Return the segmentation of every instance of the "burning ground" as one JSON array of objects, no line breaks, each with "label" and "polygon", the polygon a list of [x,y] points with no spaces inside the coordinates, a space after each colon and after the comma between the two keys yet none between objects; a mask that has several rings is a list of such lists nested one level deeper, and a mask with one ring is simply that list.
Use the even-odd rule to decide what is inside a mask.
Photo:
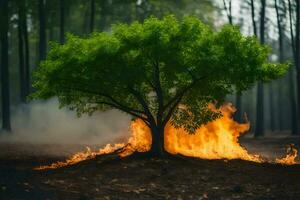
[{"label": "burning ground", "polygon": [[[99,156],[94,159],[84,161],[77,164],[53,170],[32,170],[34,166],[49,164],[57,160],[63,161],[67,155],[85,148],[81,146],[52,146],[1,144],[0,165],[0,186],[1,191],[0,199],[101,199],[279,199],[300,199],[300,165],[287,165],[260,163],[238,160],[205,160],[182,157],[155,159],[131,157],[120,158],[114,154]],[[255,148],[257,146],[263,147],[264,153],[278,153],[278,157],[284,155],[284,148],[278,148],[283,145],[299,141],[299,137],[295,139],[263,139],[259,140],[243,139],[243,145]],[[55,150],[65,152],[64,156],[39,154],[38,149],[43,149],[43,152]],[[70,151],[66,154],[66,148]]]},{"label": "burning ground", "polygon": [[[152,142],[149,131],[142,121],[133,121],[130,127],[132,134],[127,143],[109,144],[101,148],[94,146],[86,150],[84,145],[45,145],[13,143],[1,143],[0,148],[0,199],[300,199],[300,166],[296,157],[298,153],[296,149],[299,145],[299,138],[259,139],[239,138],[241,134],[249,129],[249,123],[239,124],[232,120],[231,116],[234,111],[233,107],[229,105],[222,107],[223,117],[198,129],[195,135],[189,135],[182,129],[176,129],[170,124],[165,128],[166,148],[170,153],[178,155],[161,158],[145,158],[133,152],[146,152]],[[286,154],[284,149],[288,146]]]}]

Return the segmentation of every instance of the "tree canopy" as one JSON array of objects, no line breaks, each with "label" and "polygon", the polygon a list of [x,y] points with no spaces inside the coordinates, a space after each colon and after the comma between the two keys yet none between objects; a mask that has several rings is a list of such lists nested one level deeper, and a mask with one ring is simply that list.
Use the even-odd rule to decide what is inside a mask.
[{"label": "tree canopy", "polygon": [[269,63],[268,58],[271,48],[260,44],[256,37],[242,36],[238,27],[227,25],[216,31],[203,23],[196,17],[185,17],[180,21],[171,15],[160,19],[153,17],[146,19],[143,23],[135,22],[131,24],[114,24],[111,32],[94,33],[87,38],[81,38],[69,34],[65,44],[52,43],[47,59],[41,63],[35,74],[34,86],[37,91],[33,94],[33,98],[46,98],[57,96],[62,106],[66,106],[77,111],[79,115],[83,113],[92,113],[97,110],[118,109],[135,117],[142,119],[149,127],[158,126],[164,127],[169,120],[176,126],[185,128],[191,133],[202,124],[206,123],[218,117],[221,114],[208,108],[209,102],[220,106],[227,94],[239,93],[252,87],[256,81],[269,81],[277,78],[284,74],[288,68],[286,64]]}]

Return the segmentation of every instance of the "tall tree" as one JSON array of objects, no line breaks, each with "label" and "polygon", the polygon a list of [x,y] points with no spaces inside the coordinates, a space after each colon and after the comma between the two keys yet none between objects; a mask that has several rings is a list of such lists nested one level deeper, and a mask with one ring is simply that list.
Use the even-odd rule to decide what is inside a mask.
[{"label": "tall tree", "polygon": [[1,27],[0,29],[1,57],[1,83],[2,115],[2,126],[3,130],[8,131],[12,130],[11,129],[10,116],[10,89],[9,91],[10,86],[9,81],[9,72],[8,51],[8,29],[9,25],[8,8],[8,0],[0,0],[0,23]]},{"label": "tall tree", "polygon": [[161,156],[164,151],[164,133],[165,125],[169,122],[192,133],[203,124],[215,119],[220,116],[219,112],[210,108],[208,104],[217,102],[216,106],[221,105],[226,95],[249,89],[258,81],[269,81],[283,75],[287,69],[287,65],[270,63],[267,58],[270,50],[252,37],[243,36],[237,27],[225,26],[216,33],[209,26],[205,25],[195,17],[185,17],[181,22],[172,16],[166,16],[162,20],[152,17],[142,23],[124,24],[115,25],[111,34],[103,33],[95,34],[85,40],[74,36],[69,38],[65,45],[53,45],[45,62],[41,64],[35,75],[36,98],[48,98],[54,95],[58,97],[62,106],[67,106],[76,110],[79,114],[115,108],[142,120],[150,128],[152,135],[152,155]]},{"label": "tall tree", "polygon": [[[236,94],[236,103],[235,101],[236,105],[235,105],[237,109],[237,110],[234,116],[236,121],[241,122],[242,120],[242,95],[240,94]],[[224,9],[225,9],[229,23],[229,24],[233,25],[232,6],[232,0],[229,0],[227,4],[226,1],[227,0],[223,0]]]},{"label": "tall tree", "polygon": [[39,0],[38,3],[38,7],[39,25],[39,60],[44,60],[46,57],[46,51],[47,47],[46,38],[46,25],[45,8],[45,1],[47,0]]},{"label": "tall tree", "polygon": [[26,101],[26,97],[28,96],[30,88],[30,69],[29,62],[30,64],[29,57],[29,47],[28,34],[27,25],[26,6],[26,2],[25,0],[21,0],[19,1],[18,2],[18,41],[19,61],[19,73],[20,81],[19,79],[20,85],[20,98],[21,102],[25,103]]},{"label": "tall tree", "polygon": [[[276,18],[278,33],[278,46],[279,62],[284,62],[284,46],[283,41],[285,25],[284,26],[284,21],[286,14],[285,8],[286,8],[284,0],[274,0],[274,5],[276,13]],[[283,99],[283,90],[282,92],[283,79],[280,79],[278,82],[278,116],[279,130],[282,131],[283,129],[283,105],[282,107]],[[296,108],[292,108],[293,112],[297,109]],[[292,116],[292,122],[293,120],[293,114]]]},{"label": "tall tree", "polygon": [[24,14],[24,2],[25,1],[21,0],[18,3],[18,45],[19,63],[19,73],[20,81],[19,79],[20,85],[20,99],[22,103],[25,103],[26,101],[26,89],[25,72],[25,68],[24,49],[24,43],[23,18],[25,17]]},{"label": "tall tree", "polygon": [[[256,137],[263,136],[264,134],[264,88],[263,83],[259,81],[257,87],[257,97],[256,116],[256,122],[255,135]],[[260,40],[261,44],[264,44],[265,42],[265,16],[266,4],[266,0],[261,0],[260,19]]]},{"label": "tall tree", "polygon": [[94,26],[95,12],[95,0],[90,0],[90,32],[93,32],[94,30]]},{"label": "tall tree", "polygon": [[109,1],[100,1],[101,12],[100,13],[100,29],[101,31],[105,30],[107,23],[108,17]]},{"label": "tall tree", "polygon": [[[299,0],[295,0],[295,4],[292,4],[291,0],[288,0],[288,5],[289,21],[290,29],[291,43],[294,63],[297,74],[298,102],[298,107],[299,107],[300,97],[299,86],[300,88],[300,74],[299,70],[300,66],[300,54],[299,56],[300,50],[300,32],[299,34],[300,28],[300,2]],[[290,98],[291,106],[295,108],[297,103],[293,101],[295,101],[294,88],[295,90],[294,81],[294,69],[292,68],[289,73],[289,78],[290,84],[289,82],[291,98],[290,96]],[[293,119],[293,123],[292,132],[293,135],[299,134],[298,127],[298,119],[294,122],[295,119]],[[294,118],[298,118],[299,114],[299,108],[297,113],[292,113]],[[294,12],[295,12],[296,17],[296,21],[294,25],[293,18]],[[296,31],[294,32],[294,26]],[[294,112],[296,109],[292,111]],[[295,7],[295,11],[294,10]]]},{"label": "tall tree", "polygon": [[60,9],[60,43],[63,44],[65,40],[65,30],[64,32],[65,26],[65,0],[61,0],[59,1]]}]

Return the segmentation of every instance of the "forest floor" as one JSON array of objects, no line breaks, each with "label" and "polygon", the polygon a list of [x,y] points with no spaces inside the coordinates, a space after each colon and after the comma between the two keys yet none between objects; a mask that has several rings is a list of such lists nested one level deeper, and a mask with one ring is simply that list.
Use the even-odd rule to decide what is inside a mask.
[{"label": "forest floor", "polygon": [[[51,163],[58,160],[62,160],[73,153],[85,147],[78,145],[33,145],[0,143],[0,200],[23,199],[33,200],[38,199],[86,200],[107,199],[178,199],[242,199],[271,200],[300,199],[300,165],[284,166],[276,164],[261,164],[239,160],[205,160],[179,157],[159,159],[141,158],[132,158],[118,159],[108,156],[103,156],[71,166],[53,170],[35,171],[33,167]],[[299,148],[300,138],[255,139],[243,138],[242,143],[252,153],[259,153],[267,157],[282,156],[286,144],[294,143]]]}]

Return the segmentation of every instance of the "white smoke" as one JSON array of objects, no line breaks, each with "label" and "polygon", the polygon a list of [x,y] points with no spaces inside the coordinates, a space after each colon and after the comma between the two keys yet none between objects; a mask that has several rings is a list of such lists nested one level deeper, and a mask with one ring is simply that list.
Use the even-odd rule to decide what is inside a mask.
[{"label": "white smoke", "polygon": [[40,143],[51,144],[51,143],[58,144],[91,144],[102,145],[115,140],[121,137],[125,137],[129,135],[130,116],[126,115],[115,110],[104,112],[97,112],[90,116],[84,115],[78,118],[75,112],[71,111],[66,108],[59,109],[59,105],[58,100],[56,98],[46,101],[40,101],[32,102],[26,105],[19,106],[12,111],[12,133],[1,134],[0,141],[9,142]]}]

